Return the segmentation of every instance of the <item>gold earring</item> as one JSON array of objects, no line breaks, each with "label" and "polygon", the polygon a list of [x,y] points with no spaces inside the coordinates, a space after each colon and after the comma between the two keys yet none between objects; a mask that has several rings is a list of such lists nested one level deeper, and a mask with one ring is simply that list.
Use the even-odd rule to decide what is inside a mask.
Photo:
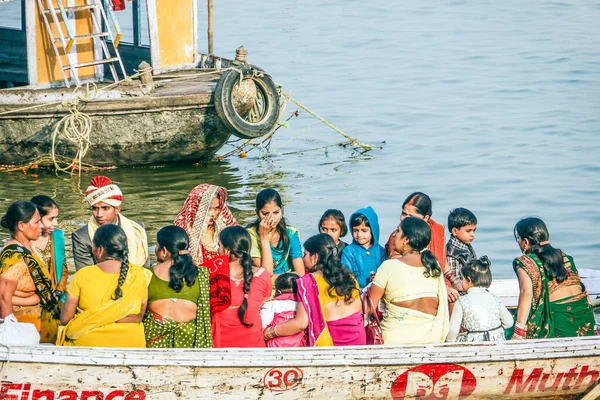
[{"label": "gold earring", "polygon": [[407,251],[408,248],[406,243],[404,243],[403,247],[403,251]]}]

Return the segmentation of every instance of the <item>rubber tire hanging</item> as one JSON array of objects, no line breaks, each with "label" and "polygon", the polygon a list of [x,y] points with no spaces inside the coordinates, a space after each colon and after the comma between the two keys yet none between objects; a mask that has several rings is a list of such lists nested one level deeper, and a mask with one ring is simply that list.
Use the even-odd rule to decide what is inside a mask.
[{"label": "rubber tire hanging", "polygon": [[257,86],[257,90],[262,92],[265,104],[263,115],[260,121],[254,122],[250,122],[241,117],[234,108],[232,98],[233,88],[239,83],[240,73],[235,70],[229,70],[224,72],[221,77],[216,86],[214,94],[214,103],[217,114],[223,123],[235,136],[245,139],[253,139],[264,135],[270,132],[279,121],[280,103],[280,99],[277,86],[269,75],[263,73],[259,75],[254,74],[254,71],[263,72],[258,68],[249,66],[241,69],[243,75],[243,79],[252,79]]}]

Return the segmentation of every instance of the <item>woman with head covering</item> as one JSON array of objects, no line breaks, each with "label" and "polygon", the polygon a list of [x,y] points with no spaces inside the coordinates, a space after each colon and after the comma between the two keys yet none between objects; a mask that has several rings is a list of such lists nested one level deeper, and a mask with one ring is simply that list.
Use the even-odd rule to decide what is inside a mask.
[{"label": "woman with head covering", "polygon": [[239,225],[226,203],[227,193],[225,188],[210,184],[199,184],[189,194],[175,220],[174,225],[181,227],[187,232],[190,240],[190,254],[196,265],[202,265],[210,270],[210,292],[211,314],[226,309],[231,302],[231,287],[229,279],[229,266],[227,257],[223,257],[218,254],[220,233],[226,227]]}]

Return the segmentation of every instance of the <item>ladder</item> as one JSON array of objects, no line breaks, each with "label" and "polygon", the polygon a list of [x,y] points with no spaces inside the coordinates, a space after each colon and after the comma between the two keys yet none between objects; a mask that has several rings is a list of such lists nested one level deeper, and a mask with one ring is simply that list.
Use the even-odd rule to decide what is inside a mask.
[{"label": "ladder", "polygon": [[[117,63],[123,76],[127,76],[118,50],[118,46],[122,36],[121,30],[110,6],[105,10],[100,0],[85,0],[85,4],[69,7],[65,7],[62,0],[37,0],[38,5],[63,75],[64,81],[68,88],[71,84],[66,73],[69,69],[71,78],[74,79],[77,87],[82,86],[78,74],[79,68],[108,64],[114,81],[118,81],[117,71],[114,64]],[[96,43],[100,43],[100,51],[94,51],[94,61],[82,62],[77,62],[77,53],[72,51],[73,46],[78,40],[91,38]],[[92,24],[92,32],[87,34],[75,35],[72,30],[71,23],[67,13],[81,12],[82,11],[89,12]],[[107,14],[109,15],[115,31],[114,38],[107,22]],[[115,57],[111,55],[106,38],[110,39]],[[54,37],[52,25],[56,27],[58,37]],[[61,20],[66,28],[66,36],[61,27]],[[63,63],[62,54],[66,56],[67,64]],[[58,42],[62,45],[59,52]],[[102,27],[107,27],[104,32]]]}]

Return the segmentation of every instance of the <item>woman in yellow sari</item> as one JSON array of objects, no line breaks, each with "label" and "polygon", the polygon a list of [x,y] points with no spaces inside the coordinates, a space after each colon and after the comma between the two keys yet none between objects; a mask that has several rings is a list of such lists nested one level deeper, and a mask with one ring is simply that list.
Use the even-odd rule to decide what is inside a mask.
[{"label": "woman in yellow sari", "polygon": [[60,315],[58,299],[55,295],[49,273],[39,254],[35,252],[32,242],[40,237],[42,230],[41,217],[35,205],[27,201],[18,201],[11,204],[0,222],[1,226],[10,231],[11,237],[0,254],[0,317],[4,318],[12,313],[21,322],[34,324],[39,332],[41,342],[47,342],[54,343]]},{"label": "woman in yellow sari", "polygon": [[443,343],[449,330],[449,319],[447,293],[441,267],[436,257],[427,247],[431,239],[431,230],[428,224],[420,218],[407,217],[401,223],[394,235],[394,248],[402,257],[385,261],[378,270],[369,291],[373,304],[377,305],[383,296],[386,308],[381,325],[385,344]]},{"label": "woman in yellow sari", "polygon": [[64,326],[59,329],[57,345],[66,346],[131,347],[146,347],[142,319],[146,309],[149,277],[145,269],[140,266],[129,264],[128,257],[127,237],[124,231],[116,225],[102,225],[96,232],[93,239],[93,248],[94,258],[100,261],[95,265],[87,266],[79,270],[73,277],[67,289],[67,298],[61,317],[61,322]]}]

